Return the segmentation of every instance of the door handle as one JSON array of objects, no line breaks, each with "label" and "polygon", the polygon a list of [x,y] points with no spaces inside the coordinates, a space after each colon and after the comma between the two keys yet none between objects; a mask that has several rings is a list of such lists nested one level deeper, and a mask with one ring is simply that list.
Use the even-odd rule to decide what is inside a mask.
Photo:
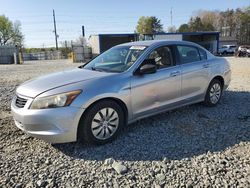
[{"label": "door handle", "polygon": [[209,66],[209,64],[203,64],[203,68],[208,68]]},{"label": "door handle", "polygon": [[171,73],[170,72],[170,77],[174,77],[178,75],[179,75],[180,71],[175,71]]}]

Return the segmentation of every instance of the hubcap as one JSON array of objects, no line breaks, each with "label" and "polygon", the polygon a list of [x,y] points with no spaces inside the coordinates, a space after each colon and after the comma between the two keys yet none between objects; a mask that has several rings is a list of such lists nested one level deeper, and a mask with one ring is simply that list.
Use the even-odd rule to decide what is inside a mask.
[{"label": "hubcap", "polygon": [[110,138],[116,131],[119,125],[119,117],[117,112],[112,108],[104,108],[97,112],[92,121],[91,128],[93,135],[98,139],[104,140]]},{"label": "hubcap", "polygon": [[211,87],[210,92],[210,101],[214,104],[215,104],[219,101],[221,93],[221,86],[217,83],[216,83]]}]

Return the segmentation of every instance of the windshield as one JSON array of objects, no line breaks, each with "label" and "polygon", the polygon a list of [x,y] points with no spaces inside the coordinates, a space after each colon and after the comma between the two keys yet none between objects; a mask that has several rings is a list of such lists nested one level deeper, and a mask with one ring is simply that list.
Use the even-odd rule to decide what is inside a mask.
[{"label": "windshield", "polygon": [[146,48],[146,46],[118,46],[110,49],[97,57],[83,67],[85,69],[108,72],[123,72],[133,65],[135,62],[140,56],[144,51]]}]

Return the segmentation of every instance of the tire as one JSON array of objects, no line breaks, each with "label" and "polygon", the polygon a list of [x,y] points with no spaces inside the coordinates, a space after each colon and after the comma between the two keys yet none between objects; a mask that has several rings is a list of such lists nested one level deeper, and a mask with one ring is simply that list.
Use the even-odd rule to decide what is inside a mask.
[{"label": "tire", "polygon": [[221,54],[224,56],[228,55],[227,54],[227,52],[225,51]]},{"label": "tire", "polygon": [[99,145],[107,143],[111,141],[117,136],[121,129],[126,124],[126,120],[124,112],[122,108],[119,104],[112,100],[102,100],[92,105],[83,115],[80,121],[78,129],[78,139],[80,142],[84,142],[90,144],[94,144]]},{"label": "tire", "polygon": [[219,102],[221,98],[222,94],[222,90],[223,90],[221,81],[217,79],[213,79],[210,83],[208,88],[206,94],[204,102],[205,105],[211,107],[216,106]]}]

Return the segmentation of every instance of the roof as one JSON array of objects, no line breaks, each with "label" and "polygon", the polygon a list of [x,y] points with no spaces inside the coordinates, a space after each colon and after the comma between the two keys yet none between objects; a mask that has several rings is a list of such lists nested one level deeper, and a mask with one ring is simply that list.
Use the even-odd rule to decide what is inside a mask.
[{"label": "roof", "polygon": [[169,32],[167,33],[163,32],[153,34],[155,35],[176,35],[180,34],[185,35],[206,35],[215,34],[217,35],[221,33],[218,31],[201,31],[199,32]]},{"label": "roof", "polygon": [[138,41],[126,43],[120,44],[119,46],[146,46],[157,45],[164,44],[168,45],[175,44],[181,44],[192,45],[199,46],[195,43],[186,41],[181,41],[165,40],[147,40],[145,41]]},{"label": "roof", "polygon": [[136,33],[120,33],[122,34],[117,33],[115,34],[98,34],[90,35],[90,37],[93,36],[134,36],[139,34]]}]

